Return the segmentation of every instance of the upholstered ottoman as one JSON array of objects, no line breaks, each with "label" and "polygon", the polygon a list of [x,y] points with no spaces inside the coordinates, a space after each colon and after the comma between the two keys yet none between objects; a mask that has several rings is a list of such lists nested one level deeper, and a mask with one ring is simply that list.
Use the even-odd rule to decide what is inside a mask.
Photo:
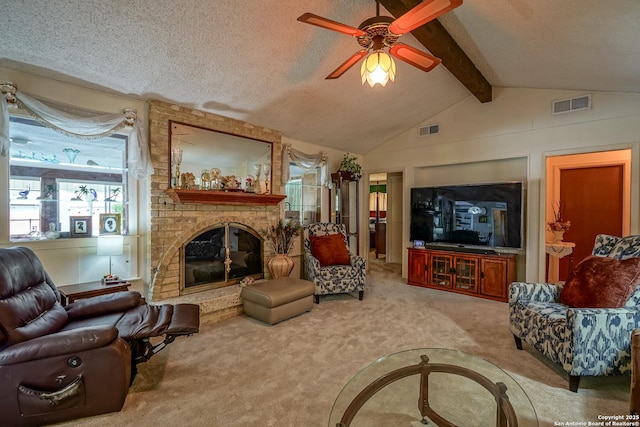
[{"label": "upholstered ottoman", "polygon": [[287,277],[252,284],[243,288],[241,294],[244,312],[248,315],[266,323],[272,324],[311,310],[313,305],[314,284],[310,281]]}]

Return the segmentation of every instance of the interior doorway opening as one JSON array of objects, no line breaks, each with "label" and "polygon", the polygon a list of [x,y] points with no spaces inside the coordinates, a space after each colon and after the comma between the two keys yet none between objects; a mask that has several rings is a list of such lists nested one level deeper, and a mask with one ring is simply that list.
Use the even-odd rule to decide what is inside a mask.
[{"label": "interior doorway opening", "polygon": [[388,264],[397,264],[399,273],[401,275],[403,251],[403,232],[404,228],[403,217],[403,194],[404,188],[402,172],[379,172],[381,173],[370,173],[368,185],[369,195],[368,199],[369,257],[372,263],[377,262]]},{"label": "interior doorway opening", "polygon": [[546,162],[545,240],[547,248],[553,241],[553,235],[548,225],[562,205],[563,215],[571,224],[569,229],[564,234],[562,241],[574,245],[572,254],[560,258],[548,256],[546,279],[550,281],[565,281],[571,268],[591,253],[596,234],[608,234],[623,236],[630,234],[631,214],[631,149],[623,149],[610,151],[547,157]]}]

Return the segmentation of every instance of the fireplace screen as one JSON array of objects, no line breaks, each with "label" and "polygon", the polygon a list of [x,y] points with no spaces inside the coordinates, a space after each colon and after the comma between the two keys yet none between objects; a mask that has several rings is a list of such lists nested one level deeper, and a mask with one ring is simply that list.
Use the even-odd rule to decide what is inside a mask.
[{"label": "fireplace screen", "polygon": [[183,246],[182,251],[184,282],[183,288],[185,292],[190,292],[227,286],[238,283],[245,277],[263,278],[263,271],[262,240],[258,234],[239,224],[223,224],[202,233]]}]

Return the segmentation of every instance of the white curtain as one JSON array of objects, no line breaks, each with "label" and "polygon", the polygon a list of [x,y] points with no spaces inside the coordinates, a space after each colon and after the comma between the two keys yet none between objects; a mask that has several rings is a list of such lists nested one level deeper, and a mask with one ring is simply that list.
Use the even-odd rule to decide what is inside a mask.
[{"label": "white curtain", "polygon": [[6,86],[3,85],[3,94],[0,98],[1,105],[0,126],[0,156],[8,157],[10,148],[9,129],[9,118],[7,97],[16,99],[15,103],[23,108],[41,123],[59,132],[82,139],[96,139],[108,136],[116,132],[120,131],[128,134],[128,169],[131,176],[137,179],[147,179],[154,171],[151,162],[144,127],[138,118],[135,110],[127,109],[122,113],[98,115],[87,117],[78,116],[57,110],[17,90],[9,95],[5,90]]},{"label": "white curtain", "polygon": [[292,148],[290,144],[284,144],[282,150],[281,183],[285,184],[289,181],[290,175],[290,169],[289,165],[291,161],[306,171],[310,171],[317,168],[320,168],[321,175],[320,176],[322,185],[329,187],[330,183],[327,161],[327,155],[324,151],[313,155],[304,153]]}]

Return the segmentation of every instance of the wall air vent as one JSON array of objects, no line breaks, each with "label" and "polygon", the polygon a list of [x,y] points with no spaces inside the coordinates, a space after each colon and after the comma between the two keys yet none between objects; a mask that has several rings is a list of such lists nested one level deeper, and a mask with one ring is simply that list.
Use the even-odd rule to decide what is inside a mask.
[{"label": "wall air vent", "polygon": [[427,136],[440,133],[439,132],[439,124],[433,124],[424,126],[418,128],[418,136],[421,137]]},{"label": "wall air vent", "polygon": [[552,114],[559,114],[578,111],[584,110],[591,109],[591,94],[578,97],[567,99],[555,101],[553,103],[552,110]]}]

